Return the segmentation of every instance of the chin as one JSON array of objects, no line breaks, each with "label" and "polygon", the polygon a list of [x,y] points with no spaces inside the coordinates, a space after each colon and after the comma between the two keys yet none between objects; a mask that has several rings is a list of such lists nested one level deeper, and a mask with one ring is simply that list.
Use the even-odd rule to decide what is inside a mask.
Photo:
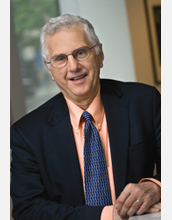
[{"label": "chin", "polygon": [[73,94],[75,94],[77,96],[85,96],[89,95],[90,91],[90,88],[88,88],[80,87],[80,88],[74,91]]}]

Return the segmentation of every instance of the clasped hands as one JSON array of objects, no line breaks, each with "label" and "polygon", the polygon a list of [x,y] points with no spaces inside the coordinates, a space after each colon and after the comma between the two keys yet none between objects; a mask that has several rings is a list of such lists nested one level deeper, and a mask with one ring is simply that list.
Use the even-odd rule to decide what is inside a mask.
[{"label": "clasped hands", "polygon": [[140,215],[144,213],[150,213],[159,212],[161,209],[161,205],[160,201],[161,195],[161,188],[156,183],[149,181],[148,181],[136,184],[130,183],[126,186],[118,198],[114,207],[113,218],[113,220],[118,220],[123,219],[127,220],[130,216],[136,215]]}]

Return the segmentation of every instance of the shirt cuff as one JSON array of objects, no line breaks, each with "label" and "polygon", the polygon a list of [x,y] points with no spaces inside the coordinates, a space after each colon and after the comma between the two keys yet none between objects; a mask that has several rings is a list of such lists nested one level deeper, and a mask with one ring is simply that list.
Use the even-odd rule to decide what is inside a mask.
[{"label": "shirt cuff", "polygon": [[106,219],[110,220],[113,220],[113,205],[109,206],[105,206],[102,211],[100,220],[108,220]]},{"label": "shirt cuff", "polygon": [[[151,181],[155,183],[160,187],[161,187],[161,182],[153,178],[142,178],[144,179],[140,180],[139,184],[140,183],[147,181]],[[161,201],[161,196],[160,199]]]},{"label": "shirt cuff", "polygon": [[161,187],[161,182],[153,178],[145,178],[141,179],[139,183],[141,183],[147,181],[151,181],[155,183]]}]

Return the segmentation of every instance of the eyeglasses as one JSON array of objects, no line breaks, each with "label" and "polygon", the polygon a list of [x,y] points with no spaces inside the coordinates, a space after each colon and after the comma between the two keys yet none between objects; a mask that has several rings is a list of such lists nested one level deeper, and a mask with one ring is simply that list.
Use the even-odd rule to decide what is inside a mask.
[{"label": "eyeglasses", "polygon": [[70,54],[67,55],[63,54],[56,55],[51,58],[49,62],[45,62],[48,64],[51,64],[51,66],[58,69],[58,68],[62,68],[62,67],[66,66],[66,65],[68,61],[68,56],[71,55],[78,61],[82,61],[87,59],[89,58],[91,53],[91,49],[92,49],[97,46],[97,44],[95,45],[94,46],[90,48],[87,46],[82,47],[75,50]]}]

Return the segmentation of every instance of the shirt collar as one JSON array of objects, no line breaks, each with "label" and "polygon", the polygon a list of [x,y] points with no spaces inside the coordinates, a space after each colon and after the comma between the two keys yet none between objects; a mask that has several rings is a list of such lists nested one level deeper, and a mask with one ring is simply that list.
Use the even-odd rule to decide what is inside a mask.
[{"label": "shirt collar", "polygon": [[[97,94],[90,105],[86,111],[88,111],[92,116],[95,123],[98,127],[100,129],[101,129],[102,121],[104,113],[104,108],[101,100],[100,89],[99,89]],[[67,103],[69,111],[71,122],[72,125],[74,129],[78,129],[79,128],[81,116],[84,111],[83,109],[82,109],[70,100],[69,99],[65,97],[65,99]]]}]

